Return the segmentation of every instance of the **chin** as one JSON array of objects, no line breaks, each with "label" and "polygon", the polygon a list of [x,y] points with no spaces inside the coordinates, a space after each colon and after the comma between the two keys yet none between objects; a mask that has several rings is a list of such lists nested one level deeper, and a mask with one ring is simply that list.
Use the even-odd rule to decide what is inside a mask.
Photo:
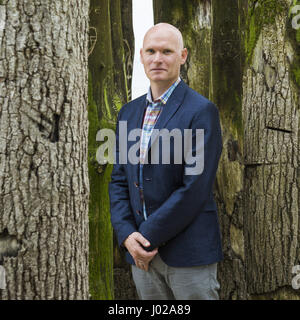
[{"label": "chin", "polygon": [[169,81],[170,79],[164,75],[151,75],[151,77],[149,77],[150,80],[155,81]]},{"label": "chin", "polygon": [[151,80],[154,81],[166,81],[169,80],[163,77],[151,77]]}]

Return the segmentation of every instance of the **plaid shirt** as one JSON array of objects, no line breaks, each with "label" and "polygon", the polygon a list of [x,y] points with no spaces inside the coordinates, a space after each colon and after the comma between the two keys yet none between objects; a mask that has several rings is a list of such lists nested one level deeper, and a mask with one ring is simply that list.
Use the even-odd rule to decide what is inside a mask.
[{"label": "plaid shirt", "polygon": [[[154,127],[160,114],[163,107],[167,102],[172,93],[181,80],[180,77],[158,98],[154,102],[152,99],[151,88],[149,88],[148,93],[146,97],[148,104],[144,118],[140,146],[140,172],[139,179],[141,191],[143,192],[143,165],[145,162],[147,156],[148,146],[149,141]],[[147,219],[146,209],[145,207],[145,203],[143,200],[143,212],[145,220]]]}]

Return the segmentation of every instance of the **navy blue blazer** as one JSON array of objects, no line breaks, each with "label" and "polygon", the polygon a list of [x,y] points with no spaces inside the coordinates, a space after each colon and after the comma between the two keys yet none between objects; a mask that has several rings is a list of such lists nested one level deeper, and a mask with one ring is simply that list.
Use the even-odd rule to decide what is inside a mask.
[{"label": "navy blue blazer", "polygon": [[[211,264],[219,261],[223,258],[219,225],[216,205],[213,195],[213,186],[222,149],[222,140],[218,109],[212,102],[190,88],[182,80],[175,89],[163,109],[154,128],[159,129],[166,128],[170,131],[175,128],[179,129],[183,134],[184,129],[193,129],[193,141],[195,137],[195,129],[204,129],[204,168],[201,174],[195,175],[185,175],[185,168],[194,166],[184,162],[180,164],[174,161],[174,143],[170,143],[170,164],[162,164],[160,151],[159,164],[151,164],[151,146],[148,150],[149,164],[144,164],[143,171],[143,195],[148,217],[146,221],[143,216],[141,194],[139,184],[139,164],[128,163],[123,165],[119,161],[119,121],[127,121],[127,131],[141,127],[146,106],[146,94],[124,105],[119,112],[116,130],[116,158],[111,177],[109,188],[111,219],[112,225],[116,233],[119,245],[133,232],[138,231],[152,244],[148,251],[158,247],[160,256],[167,265],[175,267],[185,267]],[[134,260],[127,250],[126,259],[129,263],[134,264]],[[127,151],[137,142],[127,141]],[[160,136],[155,143],[161,143]]]}]

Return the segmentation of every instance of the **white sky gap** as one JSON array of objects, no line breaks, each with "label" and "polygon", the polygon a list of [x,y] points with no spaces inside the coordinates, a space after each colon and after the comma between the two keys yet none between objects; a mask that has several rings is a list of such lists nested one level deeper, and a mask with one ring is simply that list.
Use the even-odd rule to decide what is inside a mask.
[{"label": "white sky gap", "polygon": [[133,22],[133,26],[135,38],[135,50],[133,70],[132,87],[132,100],[146,93],[149,87],[149,80],[145,75],[143,66],[140,61],[140,55],[139,51],[142,46],[143,38],[144,35],[149,28],[154,25],[153,11],[153,7],[152,0],[132,0]]}]

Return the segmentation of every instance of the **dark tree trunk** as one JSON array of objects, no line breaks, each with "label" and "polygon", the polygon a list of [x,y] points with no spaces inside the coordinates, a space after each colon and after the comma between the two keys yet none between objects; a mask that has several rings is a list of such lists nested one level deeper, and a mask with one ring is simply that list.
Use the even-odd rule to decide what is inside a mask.
[{"label": "dark tree trunk", "polygon": [[290,10],[295,3],[291,1],[204,0],[200,1],[154,0],[155,23],[162,22],[172,23],[182,31],[190,56],[182,75],[189,85],[213,101],[219,107],[223,134],[223,151],[219,166],[215,190],[221,225],[225,258],[219,265],[218,277],[221,284],[220,297],[224,299],[281,298],[299,299],[299,293],[292,289],[292,266],[299,264],[299,173],[298,167],[299,159],[299,77],[299,31],[292,29]]},{"label": "dark tree trunk", "polygon": [[90,35],[89,58],[89,120],[90,124],[89,135],[89,173],[91,189],[90,201],[90,292],[93,299],[118,299],[134,297],[135,292],[128,266],[113,239],[113,232],[110,222],[109,200],[108,193],[108,185],[112,168],[112,164],[100,165],[96,160],[97,149],[101,143],[96,141],[96,135],[99,129],[108,128],[115,130],[116,118],[117,114],[123,104],[129,100],[131,84],[132,65],[134,50],[134,42],[131,12],[131,0],[122,1],[118,0],[113,1],[105,0],[91,0],[90,9]]}]

